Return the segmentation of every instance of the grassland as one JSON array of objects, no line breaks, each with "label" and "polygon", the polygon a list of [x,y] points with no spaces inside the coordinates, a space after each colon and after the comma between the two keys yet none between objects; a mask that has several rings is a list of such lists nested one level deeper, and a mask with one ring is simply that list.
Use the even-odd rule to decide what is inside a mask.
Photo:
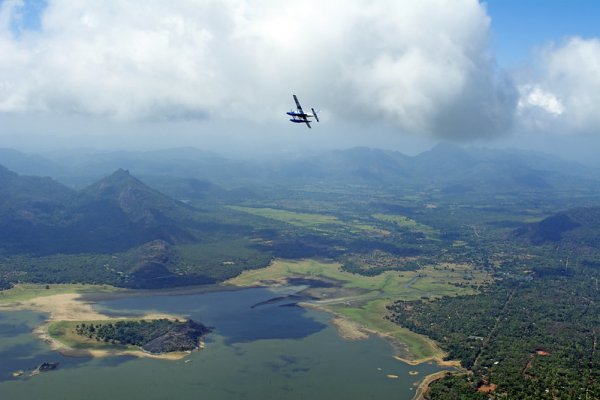
[{"label": "grassland", "polygon": [[427,225],[418,222],[412,219],[402,215],[394,214],[384,214],[378,213],[371,216],[378,220],[386,222],[391,223],[403,229],[409,230],[415,232],[419,232],[423,234],[426,238],[431,239],[437,239],[439,236],[439,231]]},{"label": "grassland", "polygon": [[382,317],[387,314],[386,306],[389,302],[385,299],[370,300],[362,306],[358,307],[344,304],[337,304],[329,306],[334,313],[345,317],[360,324],[368,329],[382,336],[390,338],[395,345],[396,351],[403,360],[413,363],[418,363],[430,358],[441,359],[445,355],[434,342],[426,337],[415,333],[388,320]]},{"label": "grassland", "polygon": [[344,223],[334,216],[311,213],[303,213],[271,208],[259,208],[235,206],[231,206],[230,208],[239,211],[245,212],[250,214],[283,222],[299,227],[316,229],[329,225],[344,225]]},{"label": "grassland", "polygon": [[366,233],[382,235],[388,234],[388,232],[379,228],[359,220],[344,221],[335,216],[323,214],[298,212],[280,209],[270,208],[266,207],[262,208],[234,206],[230,206],[230,208],[239,211],[285,223],[302,228],[320,232],[343,231],[350,233]]},{"label": "grassland", "polygon": [[111,292],[121,291],[125,290],[108,285],[69,284],[54,284],[50,285],[30,284],[17,284],[11,289],[0,291],[0,304],[6,304],[27,301],[35,298],[51,296],[62,294],[72,294],[77,293],[81,294],[88,293]]},{"label": "grassland", "polygon": [[487,273],[472,269],[468,264],[452,264],[448,263],[434,266],[425,266],[415,271],[387,271],[375,276],[365,276],[342,271],[340,263],[326,262],[311,259],[298,261],[288,260],[276,260],[266,268],[245,271],[237,277],[226,282],[238,286],[246,286],[261,285],[275,281],[284,281],[288,278],[297,277],[320,279],[324,278],[341,282],[342,286],[346,288],[362,289],[368,292],[360,298],[384,298],[410,300],[417,299],[427,295],[431,297],[452,296],[477,293],[477,287],[490,281],[490,277]]},{"label": "grassland", "polygon": [[[227,282],[232,285],[241,286],[271,285],[278,282],[285,283],[287,279],[297,277],[337,281],[340,289],[338,295],[328,296],[312,302],[311,306],[323,309],[357,322],[368,330],[393,339],[397,343],[405,344],[407,348],[400,352],[403,358],[413,361],[441,357],[443,354],[431,340],[399,326],[384,318],[387,314],[386,305],[397,299],[414,300],[424,297],[432,298],[471,294],[475,294],[479,286],[490,282],[491,278],[487,273],[477,270],[466,264],[446,264],[422,267],[415,271],[387,271],[375,276],[364,276],[343,271],[339,263],[311,260],[291,261],[277,260],[265,268],[244,272],[239,276]],[[348,289],[354,289],[349,295]]]}]

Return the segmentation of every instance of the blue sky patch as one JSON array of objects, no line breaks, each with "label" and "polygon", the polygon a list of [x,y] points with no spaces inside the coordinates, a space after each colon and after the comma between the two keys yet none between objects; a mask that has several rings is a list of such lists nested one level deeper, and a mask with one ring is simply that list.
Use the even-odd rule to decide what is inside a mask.
[{"label": "blue sky patch", "polygon": [[41,30],[41,17],[48,4],[47,0],[26,0],[19,6],[17,6],[11,22],[11,31],[15,36],[20,37],[25,31],[37,31]]}]

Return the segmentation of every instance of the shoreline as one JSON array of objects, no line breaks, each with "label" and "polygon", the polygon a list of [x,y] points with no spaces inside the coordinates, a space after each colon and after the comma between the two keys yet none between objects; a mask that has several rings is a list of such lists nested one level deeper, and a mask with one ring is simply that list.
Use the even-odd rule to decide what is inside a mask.
[{"label": "shoreline", "polygon": [[[297,305],[325,312],[333,316],[331,322],[336,329],[340,337],[346,340],[366,340],[370,334],[376,335],[385,340],[393,347],[395,353],[398,345],[404,346],[404,343],[399,343],[399,340],[391,335],[372,329],[365,327],[359,323],[323,306],[307,302],[302,302]],[[452,367],[458,370],[462,370],[459,360],[444,360],[442,356],[433,356],[416,359],[405,358],[395,354],[393,358],[408,365],[415,366],[427,362],[433,362],[442,367]],[[423,377],[416,390],[413,400],[425,400],[425,395],[431,383],[444,377],[452,371],[442,370]]]},{"label": "shoreline", "polygon": [[441,371],[425,376],[418,386],[416,390],[414,395],[413,400],[426,400],[425,396],[429,389],[429,385],[434,382],[446,376],[450,372],[446,371]]},{"label": "shoreline", "polygon": [[[118,320],[129,319],[125,317],[113,317],[95,311],[92,306],[94,302],[83,299],[83,293],[62,293],[46,296],[42,296],[12,303],[7,303],[0,305],[0,311],[32,311],[45,313],[49,315],[44,322],[33,330],[35,335],[50,346],[52,350],[56,351],[66,356],[77,357],[96,357],[119,356],[125,355],[146,358],[169,360],[180,360],[192,352],[177,352],[158,354],[147,353],[140,349],[118,349],[114,348],[98,349],[75,349],[48,334],[48,328],[53,322],[64,321],[86,321],[90,320],[99,321]],[[156,313],[148,313],[139,317],[145,319],[186,319],[175,315]]]},{"label": "shoreline", "polygon": [[[53,322],[64,321],[109,320],[129,319],[131,317],[114,317],[98,312],[91,306],[101,299],[126,296],[148,295],[155,291],[144,292],[138,291],[99,292],[85,291],[46,295],[15,301],[0,303],[0,311],[21,311],[26,310],[45,313],[49,316],[44,322],[33,330],[37,337],[49,345],[52,349],[66,356],[81,357],[133,356],[143,358],[170,360],[180,360],[194,351],[202,349],[202,345],[193,351],[158,354],[147,353],[140,349],[75,349],[57,339],[50,336],[48,329]],[[425,362],[434,362],[441,367],[451,367],[461,370],[460,362],[456,360],[443,360],[444,352],[432,341],[441,354],[422,358],[409,358],[398,355],[406,345],[393,335],[367,327],[325,306],[307,301],[298,302],[299,306],[316,310],[332,315],[331,323],[336,329],[340,337],[346,340],[365,340],[372,334],[384,339],[393,347],[393,358],[399,361],[412,366],[421,364]],[[430,383],[445,376],[449,371],[440,371],[424,376],[417,389],[414,399],[422,399]],[[266,285],[239,286],[235,285],[218,285],[207,288],[185,288],[182,293],[211,291],[220,289],[227,290],[240,290],[250,287],[270,288]],[[186,319],[175,315],[155,313],[148,313],[136,318],[153,319],[163,318],[172,319]],[[180,292],[176,288],[157,292],[161,294],[176,295]]]},{"label": "shoreline", "polygon": [[[347,340],[360,340],[365,339],[371,334],[378,336],[390,343],[396,352],[397,346],[404,346],[406,345],[390,334],[378,331],[374,329],[366,327],[359,323],[322,305],[306,302],[299,302],[299,306],[313,309],[319,311],[325,312],[333,316],[332,323],[338,330],[338,334],[343,338]],[[440,348],[440,355],[438,355],[414,359],[400,356],[394,353],[393,358],[409,365],[418,365],[427,362],[432,361],[441,366],[446,367],[460,367],[460,361],[456,360],[444,360],[443,357],[445,354]]]},{"label": "shoreline", "polygon": [[[394,324],[394,328],[384,326],[385,324],[372,323],[368,318],[355,318],[339,311],[328,305],[342,304],[345,300],[371,302],[375,304],[373,310],[367,310],[359,306],[360,312],[371,312],[380,313],[381,304],[380,300],[389,300],[390,293],[384,297],[378,296],[376,288],[370,287],[352,286],[353,281],[336,280],[322,271],[331,265],[339,269],[339,264],[329,262],[325,265],[312,266],[313,260],[292,260],[288,266],[284,260],[275,260],[267,267],[257,270],[245,271],[240,275],[225,282],[225,284],[247,288],[257,287],[268,288],[288,284],[292,278],[319,280],[328,282],[333,280],[333,287],[324,289],[312,288],[309,284],[306,293],[309,299],[297,303],[300,307],[310,308],[333,315],[332,323],[337,329],[341,337],[351,340],[356,340],[368,334],[375,334],[387,341],[394,347],[394,353],[398,360],[410,365],[414,365],[429,361],[434,361],[442,366],[450,366],[455,367],[459,365],[458,361],[443,361],[446,353],[431,339]],[[361,290],[365,293],[348,293],[348,290]],[[326,295],[321,294],[326,291]]]}]

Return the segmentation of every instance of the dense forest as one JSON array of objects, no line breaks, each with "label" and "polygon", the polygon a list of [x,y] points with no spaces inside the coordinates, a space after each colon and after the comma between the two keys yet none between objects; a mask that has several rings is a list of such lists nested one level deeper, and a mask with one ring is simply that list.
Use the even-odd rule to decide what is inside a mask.
[{"label": "dense forest", "polygon": [[433,301],[398,301],[388,307],[391,312],[390,319],[410,329],[435,339],[448,353],[448,359],[456,359],[474,374],[447,377],[431,385],[430,398],[480,398],[476,393],[492,386],[496,395],[508,398],[532,399],[545,397],[557,399],[584,398],[600,398],[599,364],[600,360],[596,350],[597,337],[600,330],[600,291],[597,284],[598,270],[577,266],[569,273],[558,275],[534,275],[528,280],[504,279],[489,287],[481,295],[449,297]]}]

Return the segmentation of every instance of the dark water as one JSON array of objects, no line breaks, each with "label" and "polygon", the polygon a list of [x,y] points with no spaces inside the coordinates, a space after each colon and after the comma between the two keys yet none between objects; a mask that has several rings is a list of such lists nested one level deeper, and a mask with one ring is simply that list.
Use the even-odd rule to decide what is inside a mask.
[{"label": "dark water", "polygon": [[[215,327],[215,331],[206,338],[206,349],[194,353],[182,360],[176,361],[115,357],[99,359],[63,357],[52,351],[30,332],[45,316],[31,312],[0,313],[0,399],[283,399],[411,399],[414,394],[415,384],[426,375],[441,370],[435,365],[409,366],[393,359],[391,345],[378,338],[352,342],[341,339],[329,324],[330,315],[289,305],[285,298],[294,291],[292,287],[278,291],[259,289],[180,295],[156,295],[109,300],[98,303],[98,309],[117,315],[136,315],[154,311],[185,316]],[[12,378],[11,371],[31,369],[43,361],[60,361],[60,369],[29,378]],[[388,379],[385,374],[399,375],[399,379]],[[419,371],[419,376],[408,375],[410,370]],[[281,301],[268,301],[280,297]]]}]

